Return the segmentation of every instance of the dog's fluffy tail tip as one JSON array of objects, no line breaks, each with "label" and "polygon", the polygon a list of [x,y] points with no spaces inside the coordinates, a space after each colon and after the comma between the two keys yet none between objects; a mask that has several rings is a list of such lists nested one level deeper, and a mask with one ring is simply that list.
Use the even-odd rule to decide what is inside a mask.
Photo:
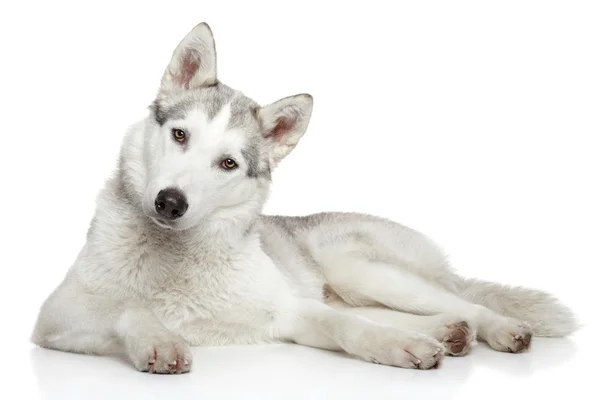
[{"label": "dog's fluffy tail tip", "polygon": [[471,301],[483,305],[501,314],[527,322],[533,330],[536,336],[556,337],[566,336],[575,332],[582,326],[573,311],[554,296],[543,291],[520,287],[514,287],[472,279],[468,279],[463,282],[462,296]]}]

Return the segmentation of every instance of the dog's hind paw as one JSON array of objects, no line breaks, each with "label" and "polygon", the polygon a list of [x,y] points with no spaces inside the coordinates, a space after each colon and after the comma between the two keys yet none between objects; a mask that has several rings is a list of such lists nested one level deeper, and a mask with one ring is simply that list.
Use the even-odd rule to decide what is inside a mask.
[{"label": "dog's hind paw", "polygon": [[463,321],[448,324],[439,330],[439,339],[445,347],[445,354],[452,356],[464,356],[469,352],[474,341],[474,335],[467,322]]},{"label": "dog's hind paw", "polygon": [[506,318],[502,323],[498,323],[489,328],[486,329],[487,332],[485,336],[486,341],[494,350],[513,353],[520,353],[529,349],[533,334],[533,332],[527,324],[511,318]]},{"label": "dog's hind paw", "polygon": [[477,343],[476,338],[476,331],[462,318],[458,316],[450,314],[440,314],[435,316],[429,317],[433,322],[429,331],[432,336],[443,344],[445,349],[445,355],[454,356],[463,356],[467,354],[473,346]]}]

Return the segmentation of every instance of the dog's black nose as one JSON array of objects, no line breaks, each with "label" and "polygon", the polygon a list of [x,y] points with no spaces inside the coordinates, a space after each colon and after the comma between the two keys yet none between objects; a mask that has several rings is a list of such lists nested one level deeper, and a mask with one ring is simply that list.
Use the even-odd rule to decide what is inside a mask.
[{"label": "dog's black nose", "polygon": [[160,215],[170,220],[174,220],[181,217],[187,211],[188,205],[185,197],[181,191],[171,188],[160,190],[155,200],[155,209]]}]

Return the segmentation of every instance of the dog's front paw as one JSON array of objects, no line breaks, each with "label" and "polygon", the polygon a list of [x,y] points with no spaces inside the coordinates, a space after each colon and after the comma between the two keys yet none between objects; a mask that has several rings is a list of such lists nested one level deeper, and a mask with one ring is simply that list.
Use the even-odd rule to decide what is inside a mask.
[{"label": "dog's front paw", "polygon": [[435,368],[439,366],[444,356],[444,348],[442,344],[433,338],[424,334],[393,329],[385,329],[375,334],[376,340],[369,340],[368,344],[363,351],[363,358],[371,362],[404,368],[421,369],[428,369]]},{"label": "dog's front paw", "polygon": [[192,355],[189,347],[181,338],[173,334],[166,335],[150,335],[146,337],[134,338],[129,339],[126,345],[129,358],[135,367],[140,371],[153,373],[170,374],[178,374],[187,372],[191,369],[192,361]]},{"label": "dog's front paw", "polygon": [[502,320],[495,323],[490,327],[486,329],[485,339],[492,348],[498,351],[517,353],[523,352],[529,348],[533,333],[531,329],[526,323],[510,318],[503,318]]}]

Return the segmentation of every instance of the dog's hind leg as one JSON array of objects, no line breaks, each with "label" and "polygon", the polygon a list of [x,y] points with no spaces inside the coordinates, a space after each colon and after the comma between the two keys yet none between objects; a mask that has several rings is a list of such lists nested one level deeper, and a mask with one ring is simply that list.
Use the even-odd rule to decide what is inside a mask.
[{"label": "dog's hind leg", "polygon": [[58,287],[42,306],[31,339],[34,343],[42,347],[71,352],[106,355],[111,354],[124,354],[138,370],[159,373],[178,373],[190,371],[192,357],[190,350],[182,338],[167,329],[154,315],[151,311],[132,301],[118,300],[99,295],[86,293],[80,285],[72,280],[68,280]]},{"label": "dog's hind leg", "polygon": [[[423,313],[436,313],[450,306],[455,314],[460,307],[473,314],[475,304],[482,306],[478,312],[486,314],[489,321],[479,324],[480,335],[485,335],[491,320],[495,325],[500,321],[499,314],[527,324],[536,336],[564,336],[576,330],[579,326],[573,312],[552,295],[539,290],[520,287],[513,287],[496,283],[464,278],[458,275],[450,268],[442,249],[427,237],[405,226],[373,216],[357,214],[325,213],[305,218],[296,223],[296,236],[321,267],[333,285],[338,284],[354,306],[385,304],[397,309],[409,309]],[[439,304],[444,299],[444,304],[435,307],[422,301],[436,296]],[[351,280],[355,276],[359,282]],[[402,294],[409,299],[401,299]]]},{"label": "dog's hind leg", "polygon": [[460,317],[452,314],[440,314],[429,316],[424,316],[401,312],[384,307],[353,307],[344,302],[329,285],[325,284],[323,289],[326,304],[342,313],[361,316],[380,324],[423,333],[436,339],[444,345],[446,355],[455,356],[463,356],[467,354],[475,342],[475,331],[471,329],[466,321]]},{"label": "dog's hind leg", "polygon": [[483,306],[471,303],[439,285],[401,267],[383,262],[366,260],[352,255],[340,255],[322,266],[326,280],[340,297],[347,303],[354,306],[365,306],[380,305],[393,309],[421,315],[445,314],[458,316],[468,322],[469,326],[476,330],[478,336],[496,350],[510,352],[520,352],[528,348],[531,340],[532,331],[526,324],[514,319],[503,316]]},{"label": "dog's hind leg", "polygon": [[297,299],[292,303],[287,303],[286,308],[278,311],[276,320],[270,330],[276,340],[291,341],[301,345],[337,351],[341,350],[370,362],[406,368],[430,369],[436,367],[443,357],[444,349],[443,345],[433,337],[416,331],[380,324],[361,316],[340,312],[317,300]]}]

